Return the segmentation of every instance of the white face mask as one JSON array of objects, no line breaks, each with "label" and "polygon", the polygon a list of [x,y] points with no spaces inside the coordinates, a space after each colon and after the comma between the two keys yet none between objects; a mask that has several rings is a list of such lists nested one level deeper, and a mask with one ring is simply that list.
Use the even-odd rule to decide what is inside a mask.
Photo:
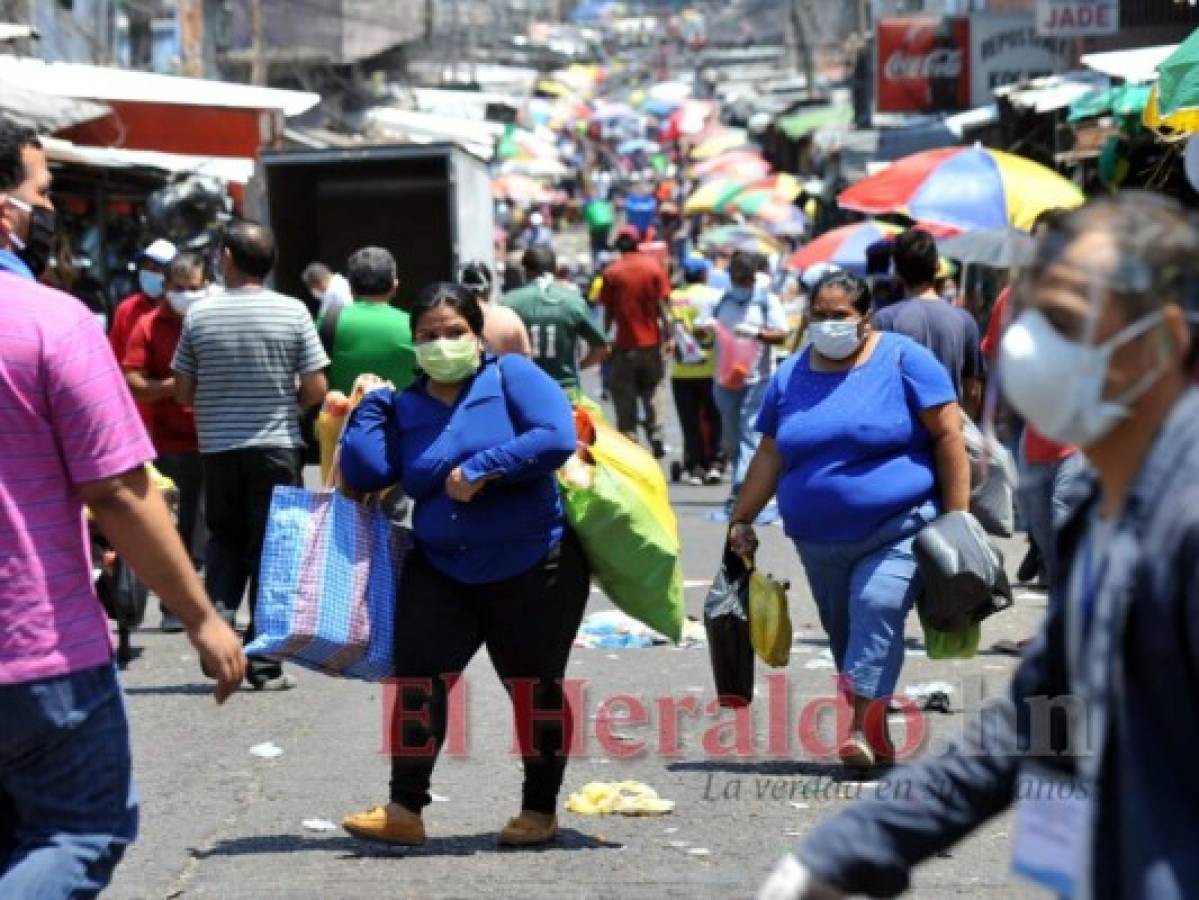
[{"label": "white face mask", "polygon": [[1103,343],[1094,345],[1072,341],[1060,334],[1038,310],[1025,310],[1004,333],[1000,349],[1000,370],[1002,389],[1007,400],[1039,432],[1051,440],[1085,448],[1099,441],[1130,413],[1130,406],[1159,379],[1169,364],[1165,354],[1156,366],[1116,399],[1108,400],[1103,397],[1112,355],[1117,348],[1134,340],[1156,327],[1165,317],[1161,310],[1131,324]]},{"label": "white face mask", "polygon": [[809,330],[813,346],[820,355],[832,360],[844,360],[853,354],[862,343],[863,339],[859,333],[859,323],[855,321],[828,320],[810,323]]},{"label": "white face mask", "polygon": [[175,313],[180,316],[184,316],[193,303],[208,296],[208,291],[206,288],[182,291],[167,291],[168,302]]}]

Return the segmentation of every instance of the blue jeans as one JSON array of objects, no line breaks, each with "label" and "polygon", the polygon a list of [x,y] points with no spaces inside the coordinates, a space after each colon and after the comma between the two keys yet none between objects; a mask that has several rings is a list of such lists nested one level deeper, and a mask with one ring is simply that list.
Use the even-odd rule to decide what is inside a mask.
[{"label": "blue jeans", "polygon": [[733,472],[732,491],[735,496],[745,479],[747,470],[760,441],[760,435],[755,429],[756,420],[762,406],[770,379],[764,379],[739,390],[731,390],[715,384],[713,388],[713,395],[721,418],[722,448],[726,454]]},{"label": "blue jeans", "polygon": [[904,659],[904,621],[922,588],[911,546],[917,533],[938,516],[935,504],[930,502],[889,519],[864,540],[840,542],[796,541],[796,546],[804,566],[824,630],[828,635],[836,668],[856,697],[871,698],[892,696]]},{"label": "blue jeans", "polygon": [[114,667],[108,664],[65,675],[26,683],[0,685],[0,845],[0,900],[11,900],[95,897],[106,887],[125,850],[137,835],[138,811],[132,780],[128,722]]}]

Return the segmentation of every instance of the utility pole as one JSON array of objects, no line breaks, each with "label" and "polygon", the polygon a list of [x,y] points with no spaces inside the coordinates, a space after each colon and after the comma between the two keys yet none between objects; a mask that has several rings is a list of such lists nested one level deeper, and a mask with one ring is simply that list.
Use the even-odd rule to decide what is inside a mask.
[{"label": "utility pole", "polygon": [[812,50],[809,40],[805,18],[805,13],[810,13],[809,3],[804,0],[791,0],[790,7],[791,20],[799,66],[801,67],[805,78],[805,89],[810,97],[815,88],[815,69]]},{"label": "utility pole", "polygon": [[250,77],[251,83],[255,85],[267,85],[267,62],[265,45],[263,4],[263,0],[250,0],[252,47],[252,57]]}]

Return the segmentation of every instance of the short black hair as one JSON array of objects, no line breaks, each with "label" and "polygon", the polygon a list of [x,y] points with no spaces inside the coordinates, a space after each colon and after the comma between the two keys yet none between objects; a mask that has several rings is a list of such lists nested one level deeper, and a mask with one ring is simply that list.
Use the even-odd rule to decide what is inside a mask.
[{"label": "short black hair", "polygon": [[850,272],[842,271],[830,272],[820,279],[812,290],[810,303],[814,305],[821,292],[827,289],[836,289],[845,291],[849,296],[851,305],[859,315],[866,316],[870,313],[872,301],[871,291],[867,282]]},{"label": "short black hair", "polygon": [[226,230],[224,237],[224,246],[230,253],[234,265],[239,272],[252,277],[263,278],[268,275],[274,266],[276,259],[276,250],[274,238],[270,229],[264,225],[247,219],[233,221]]},{"label": "short black hair", "polygon": [[410,312],[410,322],[411,328],[414,334],[423,316],[439,306],[447,306],[458,312],[466,321],[472,332],[479,337],[483,337],[484,325],[484,313],[475,296],[471,291],[462,285],[448,282],[438,282],[430,285],[421,292]]},{"label": "short black hair", "polygon": [[630,234],[619,234],[614,242],[615,248],[622,253],[629,253],[637,250],[640,242]]},{"label": "short black hair", "polygon": [[494,274],[491,268],[487,263],[480,260],[475,260],[466,263],[460,272],[459,282],[468,289],[478,294],[489,295],[494,281]]},{"label": "short black hair", "polygon": [[896,274],[907,288],[914,288],[933,284],[939,265],[939,258],[935,240],[931,234],[921,229],[913,228],[902,233],[895,239],[893,253]]},{"label": "short black hair", "polygon": [[205,260],[200,254],[192,251],[183,251],[178,253],[167,266],[167,279],[174,281],[186,281],[188,276],[197,271],[202,271],[207,277],[207,268]]},{"label": "short black hair", "polygon": [[729,276],[734,285],[741,286],[752,284],[758,271],[754,253],[747,251],[736,251],[733,256],[728,267]]},{"label": "short black hair", "polygon": [[359,249],[349,256],[346,265],[346,271],[351,291],[355,296],[372,297],[388,295],[393,291],[397,276],[397,265],[394,256],[387,249],[376,246],[368,246]]},{"label": "short black hair", "polygon": [[534,278],[538,276],[555,272],[557,266],[555,253],[552,248],[544,246],[538,246],[527,249],[522,258],[522,267],[530,278]]},{"label": "short black hair", "polygon": [[42,146],[35,131],[31,128],[19,125],[6,117],[0,116],[0,190],[8,191],[15,188],[25,180],[26,174],[21,150],[27,147],[38,148]]},{"label": "short black hair", "polygon": [[308,264],[302,272],[301,277],[304,284],[310,286],[319,278],[327,278],[331,277],[332,273],[329,267],[320,261],[315,261]]}]

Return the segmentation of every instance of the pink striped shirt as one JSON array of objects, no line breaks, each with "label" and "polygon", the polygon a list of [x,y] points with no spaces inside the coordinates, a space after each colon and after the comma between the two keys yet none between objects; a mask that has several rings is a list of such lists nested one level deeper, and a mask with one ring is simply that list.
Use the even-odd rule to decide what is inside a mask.
[{"label": "pink striped shirt", "polygon": [[93,313],[75,298],[16,275],[0,271],[0,683],[19,683],[61,675],[108,662],[112,652],[107,619],[94,591],[87,529],[76,485],[116,476],[149,461],[155,456],[112,352]]}]

